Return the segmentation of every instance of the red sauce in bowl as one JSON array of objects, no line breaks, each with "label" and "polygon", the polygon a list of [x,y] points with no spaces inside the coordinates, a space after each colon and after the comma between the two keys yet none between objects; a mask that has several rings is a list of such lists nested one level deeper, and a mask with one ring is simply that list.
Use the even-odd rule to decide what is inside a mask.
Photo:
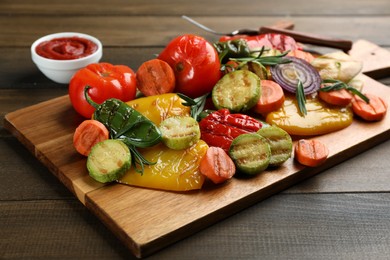
[{"label": "red sauce in bowl", "polygon": [[37,54],[41,56],[49,59],[60,60],[69,60],[78,59],[89,55],[97,51],[98,47],[97,44],[92,41],[87,39],[74,36],[75,37],[69,37],[57,38],[47,41],[41,42],[36,48]]}]

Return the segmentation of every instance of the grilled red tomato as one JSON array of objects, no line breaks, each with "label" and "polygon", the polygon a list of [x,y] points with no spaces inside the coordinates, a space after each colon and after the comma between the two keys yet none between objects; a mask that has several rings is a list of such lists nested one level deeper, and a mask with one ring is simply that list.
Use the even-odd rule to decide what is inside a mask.
[{"label": "grilled red tomato", "polygon": [[84,90],[86,86],[90,87],[88,93],[92,100],[100,104],[109,98],[116,98],[125,101],[129,101],[135,98],[136,94],[136,79],[134,71],[130,68],[124,65],[113,65],[109,63],[94,63],[76,72],[69,84],[69,94],[71,102],[75,110],[81,115],[86,118],[90,118],[95,110],[86,100],[84,96]]},{"label": "grilled red tomato", "polygon": [[186,34],[173,39],[159,55],[158,58],[168,63],[173,69],[175,74],[176,80],[175,92],[178,92],[193,98],[201,96],[211,91],[214,86],[221,76],[220,66],[221,66],[217,52],[213,45],[203,38],[202,37],[190,34]]}]

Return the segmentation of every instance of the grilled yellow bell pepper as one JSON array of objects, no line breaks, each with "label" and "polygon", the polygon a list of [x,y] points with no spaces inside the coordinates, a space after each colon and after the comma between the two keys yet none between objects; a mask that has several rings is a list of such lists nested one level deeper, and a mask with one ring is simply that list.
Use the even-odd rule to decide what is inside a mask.
[{"label": "grilled yellow bell pepper", "polygon": [[173,93],[168,93],[166,94],[144,97],[132,100],[133,101],[126,102],[128,105],[142,114],[154,123],[159,126],[162,121],[167,118],[173,116],[190,116],[190,107],[182,105],[183,100],[177,95]]},{"label": "grilled yellow bell pepper", "polygon": [[142,175],[136,172],[134,168],[131,168],[118,182],[129,185],[165,190],[176,191],[185,191],[199,189],[202,187],[205,177],[200,173],[199,168],[200,161],[207,151],[208,146],[204,141],[200,140],[196,144],[189,148],[184,150],[174,150],[170,149],[164,145],[160,144],[151,148],[143,149],[141,153],[147,160],[158,163],[151,165],[145,165],[144,171]]},{"label": "grilled yellow bell pepper", "polygon": [[351,107],[338,107],[329,105],[317,98],[307,97],[306,103],[307,115],[303,116],[300,114],[296,98],[292,95],[286,95],[284,105],[279,110],[269,113],[266,117],[266,122],[271,125],[273,124],[283,129],[291,135],[306,136],[322,135],[339,130],[349,126],[353,120],[353,113]]},{"label": "grilled yellow bell pepper", "polygon": [[[208,146],[204,141],[200,140],[188,149],[180,150],[174,150],[170,149],[161,143],[155,146],[138,150],[146,160],[153,162],[157,162],[153,165],[144,165],[144,170],[142,175],[134,170],[133,166],[118,182],[129,185],[156,189],[176,191],[187,191],[201,188],[205,178],[199,171],[199,166],[201,158],[205,155]],[[159,126],[162,121],[167,118],[173,116],[190,116],[190,108],[181,104],[183,102],[175,93],[166,94],[146,97],[133,100],[126,103]]]}]

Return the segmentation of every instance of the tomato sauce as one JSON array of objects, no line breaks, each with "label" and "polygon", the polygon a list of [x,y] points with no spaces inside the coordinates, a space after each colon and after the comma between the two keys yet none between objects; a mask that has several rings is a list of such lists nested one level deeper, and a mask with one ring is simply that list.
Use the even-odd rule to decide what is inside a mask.
[{"label": "tomato sauce", "polygon": [[89,55],[97,51],[98,48],[97,44],[90,40],[84,38],[73,36],[75,37],[67,37],[57,38],[47,41],[40,43],[36,48],[37,54],[41,56],[49,59],[60,60],[69,60],[78,59]]}]

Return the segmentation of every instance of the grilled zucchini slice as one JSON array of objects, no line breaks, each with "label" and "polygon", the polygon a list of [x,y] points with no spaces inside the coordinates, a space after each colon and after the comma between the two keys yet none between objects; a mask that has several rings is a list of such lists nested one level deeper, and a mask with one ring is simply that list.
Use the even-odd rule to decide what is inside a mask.
[{"label": "grilled zucchini slice", "polygon": [[111,182],[116,180],[123,176],[127,170],[131,167],[131,154],[128,146],[119,140],[109,139],[104,141],[100,142],[93,146],[89,155],[87,159],[87,168],[90,176],[97,181],[103,183]]},{"label": "grilled zucchini slice", "polygon": [[258,174],[264,170],[268,167],[270,161],[271,153],[270,147],[268,141],[263,137],[255,133],[249,133],[240,135],[233,140],[231,145],[229,149],[229,154],[233,160],[235,164],[238,171],[245,174],[252,175]]}]

